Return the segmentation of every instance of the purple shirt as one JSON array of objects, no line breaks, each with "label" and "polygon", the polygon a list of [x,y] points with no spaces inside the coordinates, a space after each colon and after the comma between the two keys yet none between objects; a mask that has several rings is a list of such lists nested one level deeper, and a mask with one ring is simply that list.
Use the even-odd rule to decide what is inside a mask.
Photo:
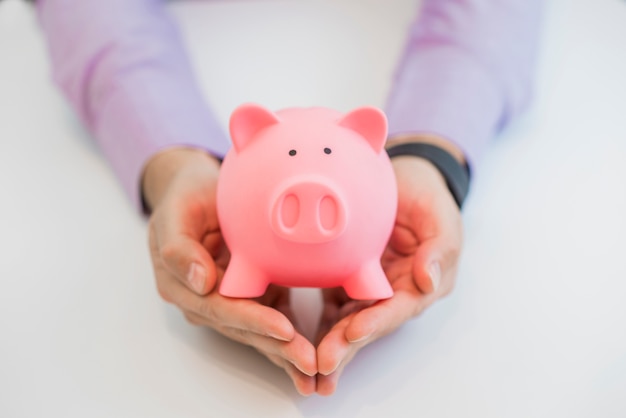
[{"label": "purple shirt", "polygon": [[[49,46],[54,78],[103,151],[133,202],[140,208],[140,182],[143,169],[150,157],[163,148],[175,145],[184,145],[202,148],[220,157],[230,148],[230,142],[203,97],[176,27],[162,0],[39,0],[37,4],[40,21]],[[433,133],[453,141],[464,150],[471,164],[477,164],[488,141],[528,104],[543,0],[424,0],[419,14],[410,29],[405,50],[398,66],[386,108],[391,136],[403,133]]]}]

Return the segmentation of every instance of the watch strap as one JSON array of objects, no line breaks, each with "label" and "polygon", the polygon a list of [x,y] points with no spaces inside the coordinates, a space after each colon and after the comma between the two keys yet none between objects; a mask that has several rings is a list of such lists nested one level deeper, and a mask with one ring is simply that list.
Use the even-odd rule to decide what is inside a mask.
[{"label": "watch strap", "polygon": [[433,164],[443,176],[446,182],[447,186],[460,210],[469,191],[470,177],[470,170],[468,165],[459,163],[449,152],[435,145],[426,143],[410,142],[392,146],[386,149],[387,153],[390,158],[401,156],[412,156],[424,158]]}]

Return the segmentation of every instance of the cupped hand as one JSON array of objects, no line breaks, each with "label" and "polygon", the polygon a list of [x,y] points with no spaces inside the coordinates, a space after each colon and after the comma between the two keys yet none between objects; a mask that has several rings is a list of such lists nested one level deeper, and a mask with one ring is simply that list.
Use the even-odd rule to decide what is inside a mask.
[{"label": "cupped hand", "polygon": [[381,262],[394,291],[392,298],[376,302],[350,300],[342,289],[324,290],[324,306],[319,331],[317,392],[323,396],[334,393],[343,370],[360,349],[395,330],[408,320],[417,316],[435,301],[449,293],[453,289],[462,243],[462,221],[460,211],[446,185],[444,178],[430,162],[416,157],[395,157],[392,162],[398,185],[399,199],[396,223]]},{"label": "cupped hand", "polygon": [[309,395],[315,392],[317,367],[315,347],[296,330],[294,318],[289,305],[289,293],[287,289],[271,285],[263,297],[256,299],[233,299],[220,295],[217,288],[229,260],[229,254],[221,236],[216,211],[216,189],[219,170],[219,162],[203,151],[185,148],[173,148],[162,152],[153,157],[146,167],[142,183],[145,203],[151,213],[149,225],[149,245],[158,291],[162,298],[180,308],[190,323],[209,327],[234,340],[253,347],[278,366],[286,371],[301,394]]}]

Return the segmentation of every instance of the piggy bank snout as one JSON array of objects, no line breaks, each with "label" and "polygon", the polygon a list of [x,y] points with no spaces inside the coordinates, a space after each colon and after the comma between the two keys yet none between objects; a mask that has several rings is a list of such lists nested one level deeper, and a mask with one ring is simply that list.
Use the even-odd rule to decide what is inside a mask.
[{"label": "piggy bank snout", "polygon": [[305,179],[295,179],[291,182],[280,187],[276,197],[272,203],[271,216],[271,225],[274,232],[279,236],[287,240],[302,243],[320,243],[332,240],[341,235],[346,228],[347,220],[347,207],[339,189],[329,181],[323,178]]}]

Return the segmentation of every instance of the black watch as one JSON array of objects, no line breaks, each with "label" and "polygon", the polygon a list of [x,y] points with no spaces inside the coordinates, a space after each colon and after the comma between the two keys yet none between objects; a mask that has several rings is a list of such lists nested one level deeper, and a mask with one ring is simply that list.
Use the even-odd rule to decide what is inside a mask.
[{"label": "black watch", "polygon": [[469,190],[470,178],[470,170],[468,165],[459,163],[449,152],[437,146],[428,143],[412,142],[391,146],[385,150],[391,159],[398,156],[414,156],[424,158],[433,164],[439,171],[445,179],[447,186],[458,206],[461,209]]}]

